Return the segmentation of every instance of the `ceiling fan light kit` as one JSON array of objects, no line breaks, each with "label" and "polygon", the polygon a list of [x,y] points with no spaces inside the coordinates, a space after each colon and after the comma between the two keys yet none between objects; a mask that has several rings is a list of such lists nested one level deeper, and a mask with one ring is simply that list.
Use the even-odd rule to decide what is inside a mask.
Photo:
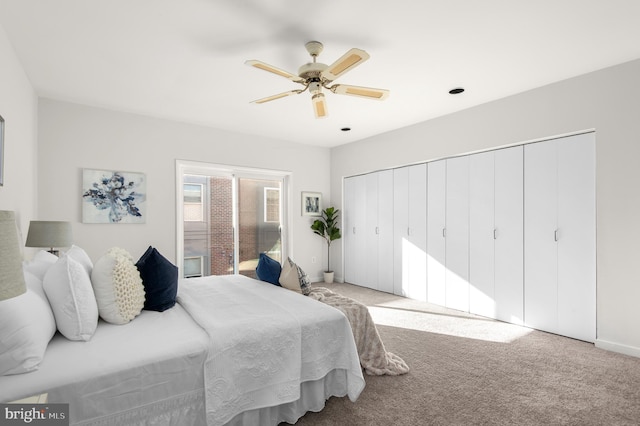
[{"label": "ceiling fan light kit", "polygon": [[302,93],[308,90],[312,95],[312,104],[316,118],[324,118],[327,114],[325,95],[321,92],[323,88],[336,94],[348,95],[377,100],[384,100],[389,96],[389,90],[340,84],[330,84],[336,79],[370,58],[364,50],[352,48],[331,65],[316,62],[316,58],[323,51],[323,44],[317,41],[310,41],[304,45],[314,61],[303,65],[298,70],[298,75],[289,72],[257,60],[248,60],[244,64],[281,76],[304,86],[303,89],[294,90],[263,98],[253,101],[253,103],[260,104],[292,95]]}]

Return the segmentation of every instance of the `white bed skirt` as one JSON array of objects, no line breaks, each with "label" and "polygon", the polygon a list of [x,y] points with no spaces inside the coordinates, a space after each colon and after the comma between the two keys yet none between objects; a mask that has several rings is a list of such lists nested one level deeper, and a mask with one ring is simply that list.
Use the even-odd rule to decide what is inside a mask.
[{"label": "white bed skirt", "polygon": [[[332,396],[342,397],[348,394],[347,371],[340,369],[335,369],[328,374],[322,379],[301,383],[301,396],[299,400],[277,406],[247,411],[234,417],[227,425],[232,426],[255,425],[277,425],[282,422],[293,424],[308,411],[319,412],[324,408],[326,400]],[[86,426],[199,426],[206,425],[204,394],[203,389],[127,411],[118,413],[100,418],[72,424]]]}]

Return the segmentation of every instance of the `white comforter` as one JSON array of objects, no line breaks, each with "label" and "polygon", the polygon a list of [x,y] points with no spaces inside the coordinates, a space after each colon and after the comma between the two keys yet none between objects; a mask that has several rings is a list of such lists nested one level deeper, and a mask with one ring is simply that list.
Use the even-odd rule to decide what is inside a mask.
[{"label": "white comforter", "polygon": [[365,384],[349,322],[340,311],[302,295],[285,289],[239,275],[181,280],[178,301],[210,336],[210,349],[205,364],[205,389],[208,425],[222,425],[241,412],[252,409],[278,405],[296,400],[300,395],[300,383],[320,379],[336,368],[347,371],[348,395],[353,402],[357,399]]}]

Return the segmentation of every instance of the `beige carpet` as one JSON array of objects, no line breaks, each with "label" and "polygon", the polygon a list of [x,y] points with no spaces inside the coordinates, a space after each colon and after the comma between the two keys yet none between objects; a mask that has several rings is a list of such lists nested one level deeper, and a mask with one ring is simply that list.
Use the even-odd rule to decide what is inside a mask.
[{"label": "beige carpet", "polygon": [[346,398],[331,398],[322,412],[306,414],[296,425],[601,425],[640,425],[640,359],[598,349],[592,344],[487,319],[347,284],[323,284],[317,284],[367,304],[387,349],[406,361],[412,371],[402,376],[365,376],[366,388],[354,404]]}]

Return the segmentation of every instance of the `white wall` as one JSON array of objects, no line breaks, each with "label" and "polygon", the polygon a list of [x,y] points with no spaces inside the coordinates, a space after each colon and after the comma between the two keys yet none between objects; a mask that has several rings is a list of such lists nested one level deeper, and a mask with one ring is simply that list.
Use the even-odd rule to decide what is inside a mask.
[{"label": "white wall", "polygon": [[[597,172],[597,346],[640,356],[640,195],[640,128],[638,124],[640,117],[640,60],[631,62],[564,81],[365,140],[334,148],[331,153],[331,191],[334,205],[341,203],[342,179],[346,176],[401,165],[522,142],[588,129],[596,129]],[[335,250],[334,265],[340,265],[341,250]]]},{"label": "white wall", "polygon": [[26,238],[29,222],[35,215],[37,203],[37,97],[27,77],[6,36],[4,30],[0,26],[0,115],[5,119],[4,168],[4,186],[0,186],[0,210],[11,210],[15,211],[23,242]]},{"label": "white wall", "polygon": [[[323,253],[323,240],[309,230],[311,219],[301,216],[301,191],[317,191],[329,198],[329,149],[315,147],[230,133],[215,129],[40,98],[39,109],[39,200],[38,217],[43,220],[66,220],[72,222],[75,243],[85,249],[94,261],[110,247],[117,246],[125,248],[137,259],[151,244],[175,263],[176,235],[175,159],[292,171],[292,257],[314,280],[322,277]],[[82,168],[106,169],[146,173],[147,182],[147,219],[145,224],[83,224],[81,214]],[[314,265],[310,260],[314,256],[318,259]]]}]

